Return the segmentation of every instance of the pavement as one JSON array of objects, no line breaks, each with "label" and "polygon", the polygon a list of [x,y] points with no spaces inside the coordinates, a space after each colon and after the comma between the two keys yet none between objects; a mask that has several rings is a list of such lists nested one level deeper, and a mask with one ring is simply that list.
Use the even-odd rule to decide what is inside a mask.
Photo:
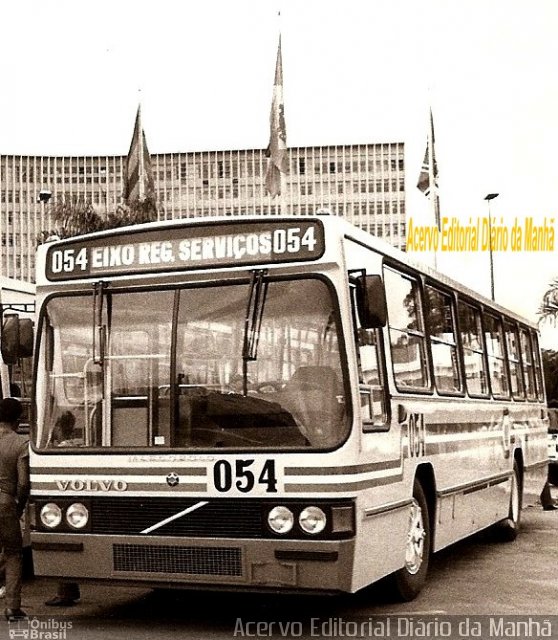
[{"label": "pavement", "polygon": [[[128,587],[117,587],[95,583],[80,585],[81,598],[78,604],[68,607],[53,607],[45,605],[45,601],[55,596],[57,588],[57,581],[48,578],[36,577],[24,581],[22,600],[22,607],[29,616],[44,617],[67,617],[72,618],[77,616],[86,618],[110,615],[111,611],[125,609],[133,604],[137,607],[137,601],[150,595],[153,590]],[[0,600],[0,608],[2,605],[2,600]]]},{"label": "pavement", "polygon": [[[67,607],[48,607],[44,602],[56,594],[57,581],[50,578],[34,577],[24,580],[22,599],[22,607],[30,617],[45,618],[90,620],[96,618],[117,620],[129,617],[138,617],[143,618],[168,614],[172,617],[175,607],[183,608],[185,600],[195,611],[198,592],[189,592],[188,597],[181,591],[165,592],[140,587],[122,586],[98,583],[85,583],[81,585],[81,599],[78,605]],[[558,511],[543,512],[540,503],[532,502],[524,508],[523,517],[525,533],[525,546],[537,535],[549,536],[558,526],[554,520],[558,521]],[[533,551],[542,563],[546,562],[541,549],[537,547]],[[552,496],[558,500],[558,489],[552,486]],[[459,553],[450,549],[448,557],[458,557]],[[439,555],[442,559],[437,563],[443,566],[443,551]],[[225,600],[231,598],[230,594],[222,599]],[[224,604],[219,596],[216,600]],[[4,603],[0,599],[0,609]],[[516,553],[511,548],[509,553]],[[467,543],[470,549],[472,543]]]}]

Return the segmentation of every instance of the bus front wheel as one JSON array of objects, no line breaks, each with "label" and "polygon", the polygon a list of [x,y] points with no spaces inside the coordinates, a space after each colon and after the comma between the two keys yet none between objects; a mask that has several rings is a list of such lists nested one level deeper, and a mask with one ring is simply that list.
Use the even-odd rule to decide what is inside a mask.
[{"label": "bus front wheel", "polygon": [[412,500],[410,507],[406,537],[405,556],[405,565],[392,576],[393,587],[399,599],[409,601],[415,598],[422,588],[426,580],[431,550],[431,532],[428,505],[421,482],[415,479]]}]

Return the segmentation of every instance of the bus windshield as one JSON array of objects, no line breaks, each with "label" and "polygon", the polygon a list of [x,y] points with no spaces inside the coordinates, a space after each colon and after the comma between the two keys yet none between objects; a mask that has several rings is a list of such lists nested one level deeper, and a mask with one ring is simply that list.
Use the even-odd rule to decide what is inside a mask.
[{"label": "bus windshield", "polygon": [[95,341],[91,294],[52,297],[46,304],[43,315],[37,383],[38,411],[34,445],[41,449],[68,447],[90,448],[105,447],[211,450],[217,448],[267,449],[334,448],[347,437],[348,424],[337,315],[330,289],[322,279],[308,277],[267,281],[254,296],[254,281],[153,291],[105,291],[100,321],[103,329]]}]

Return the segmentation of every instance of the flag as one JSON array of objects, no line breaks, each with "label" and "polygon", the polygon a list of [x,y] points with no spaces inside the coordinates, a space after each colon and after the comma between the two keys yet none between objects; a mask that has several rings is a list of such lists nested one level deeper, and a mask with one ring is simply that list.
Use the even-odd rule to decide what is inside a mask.
[{"label": "flag", "polygon": [[154,183],[153,172],[151,164],[151,157],[147,146],[146,139],[141,123],[141,106],[138,107],[133,135],[126,163],[125,184],[123,196],[127,204],[137,201],[142,202],[154,194]]},{"label": "flag", "polygon": [[284,114],[283,91],[283,79],[281,49],[281,40],[279,39],[274,82],[272,103],[270,115],[270,139],[266,154],[268,157],[268,161],[265,179],[266,190],[273,196],[279,195],[281,191],[281,174],[287,174],[289,169],[289,161],[287,153],[286,127]]},{"label": "flag", "polygon": [[432,203],[436,225],[440,228],[439,202],[438,191],[438,169],[435,154],[435,149],[434,144],[435,140],[432,110],[430,110],[430,126],[424,158],[419,177],[417,187],[426,196],[430,198]]}]

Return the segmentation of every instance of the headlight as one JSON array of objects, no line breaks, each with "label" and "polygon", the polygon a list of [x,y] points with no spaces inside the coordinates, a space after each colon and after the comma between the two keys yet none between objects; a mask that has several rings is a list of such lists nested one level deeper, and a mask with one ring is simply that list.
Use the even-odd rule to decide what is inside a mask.
[{"label": "headlight", "polygon": [[300,513],[299,520],[299,524],[303,531],[310,534],[317,534],[323,531],[326,525],[326,516],[323,510],[318,507],[312,506],[308,506]]},{"label": "headlight", "polygon": [[47,503],[41,508],[40,515],[40,519],[43,525],[48,528],[52,529],[56,527],[61,523],[62,519],[62,512],[60,508],[57,504],[53,503]]},{"label": "headlight", "polygon": [[87,508],[83,504],[79,503],[74,503],[67,509],[66,514],[66,519],[69,525],[76,529],[80,529],[87,525],[89,514]]},{"label": "headlight", "polygon": [[287,507],[281,506],[276,506],[268,513],[268,524],[273,531],[280,534],[288,533],[292,529],[294,522],[294,517],[291,511]]}]

